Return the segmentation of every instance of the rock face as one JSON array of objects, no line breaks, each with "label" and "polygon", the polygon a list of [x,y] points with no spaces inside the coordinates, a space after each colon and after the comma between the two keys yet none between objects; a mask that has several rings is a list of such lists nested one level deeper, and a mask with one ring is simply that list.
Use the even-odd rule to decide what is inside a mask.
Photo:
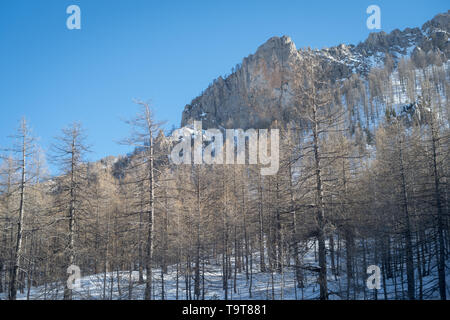
[{"label": "rock face", "polygon": [[[256,53],[245,58],[232,74],[225,79],[220,77],[200,96],[194,99],[191,104],[186,106],[182,118],[182,127],[193,119],[202,120],[204,128],[220,126],[224,127],[245,128],[253,124],[263,125],[269,121],[264,115],[273,113],[273,110],[268,110],[269,106],[279,105],[282,109],[289,101],[289,81],[293,75],[292,68],[299,57],[299,53],[289,36],[270,38],[266,43],[259,47]],[[259,113],[257,117],[255,110]]]},{"label": "rock face", "polygon": [[[231,75],[225,78],[219,77],[199,96],[194,99],[190,104],[185,106],[182,116],[182,126],[188,125],[194,120],[202,120],[204,128],[265,128],[275,119],[283,119],[283,111],[292,102],[293,92],[293,80],[295,76],[295,67],[304,54],[310,54],[305,50],[297,50],[295,45],[288,36],[270,38],[267,42],[260,46],[254,54],[244,58],[242,64],[237,66]],[[357,73],[365,77],[372,67],[382,64],[388,53],[395,65],[400,58],[412,56],[433,51],[441,53],[447,61],[450,56],[450,45],[448,39],[450,31],[450,10],[446,13],[439,14],[419,28],[408,28],[402,31],[397,29],[388,34],[384,32],[371,33],[367,39],[356,46],[342,44],[335,47],[312,51],[326,66],[329,71],[330,79],[341,79],[350,77],[352,73]]]}]

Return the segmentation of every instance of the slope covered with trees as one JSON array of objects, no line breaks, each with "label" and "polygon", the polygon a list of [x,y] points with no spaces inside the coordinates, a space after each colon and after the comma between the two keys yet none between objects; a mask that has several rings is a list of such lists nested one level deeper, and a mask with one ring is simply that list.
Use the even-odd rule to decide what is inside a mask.
[{"label": "slope covered with trees", "polygon": [[[0,169],[0,298],[17,299],[17,293],[32,299],[32,287],[40,287],[42,299],[62,298],[71,300],[74,294],[67,284],[67,267],[77,265],[84,275],[97,275],[100,288],[97,298],[132,297],[134,287],[145,287],[139,299],[204,299],[212,289],[211,269],[220,273],[222,298],[231,299],[244,287],[252,299],[255,279],[264,276],[273,294],[268,298],[284,298],[274,293],[274,285],[286,275],[294,283],[295,297],[301,299],[311,286],[320,288],[311,298],[330,299],[413,299],[448,298],[449,198],[449,72],[446,54],[437,50],[417,52],[412,59],[404,58],[394,62],[387,54],[381,67],[371,69],[367,75],[353,73],[344,79],[330,79],[328,66],[311,50],[304,50],[302,57],[292,69],[290,109],[278,109],[284,117],[271,119],[266,127],[280,130],[280,168],[276,175],[260,176],[260,165],[174,165],[168,158],[174,142],[159,127],[148,104],[138,101],[139,112],[129,123],[133,134],[122,142],[134,147],[134,152],[126,157],[108,158],[95,163],[85,162],[83,155],[88,149],[82,127],[76,123],[63,130],[47,157],[61,167],[63,174],[50,178],[46,172],[43,155],[33,138],[27,121],[23,120],[11,148],[4,148]],[[379,266],[381,271],[381,288],[373,291],[366,286],[367,268],[371,265]]]}]

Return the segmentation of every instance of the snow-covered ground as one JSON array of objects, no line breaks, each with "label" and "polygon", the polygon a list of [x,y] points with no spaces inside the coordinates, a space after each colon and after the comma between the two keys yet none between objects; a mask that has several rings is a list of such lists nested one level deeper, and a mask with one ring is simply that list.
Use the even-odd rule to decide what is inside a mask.
[{"label": "snow-covered ground", "polygon": [[[258,264],[259,260],[258,254],[253,255],[253,275],[247,279],[244,270],[236,275],[236,290],[234,290],[234,267],[228,285],[228,300],[249,300],[256,299],[260,300],[273,299],[281,300],[304,299],[317,299],[319,295],[319,287],[317,281],[318,274],[314,271],[305,271],[304,288],[296,288],[293,264],[289,267],[285,267],[283,273],[270,272],[260,273]],[[143,299],[144,295],[145,283],[139,283],[139,271],[124,271],[97,274],[82,277],[80,287],[74,290],[74,299],[111,299],[116,300]],[[210,300],[225,299],[222,277],[222,266],[210,260],[205,263],[204,298]],[[330,270],[331,266],[330,255],[328,255],[328,287],[330,294],[329,299],[346,299],[347,282],[345,269],[341,269],[338,275],[334,276]],[[356,285],[352,282],[349,299],[375,299],[375,290],[366,288],[366,280],[369,275],[364,274],[362,261],[357,260],[356,269],[358,281]],[[54,300],[63,298],[63,283],[31,287],[29,299],[47,299]],[[388,299],[406,299],[407,293],[406,274],[403,279],[399,277],[395,279],[386,279],[386,294]],[[177,278],[176,265],[171,265],[164,277],[164,298],[168,300],[175,300],[177,296]],[[439,299],[439,295],[437,283],[437,271],[435,267],[429,276],[423,278],[423,299]],[[162,291],[161,270],[156,267],[153,271],[153,299],[162,300]],[[187,299],[185,288],[186,284],[184,274],[178,273],[178,299],[182,300]],[[302,259],[305,266],[317,266],[312,242],[307,253]],[[27,299],[27,289],[22,293],[18,292],[18,299]],[[377,293],[377,299],[385,299],[383,287]],[[194,298],[194,284],[192,278],[191,283],[192,298]],[[447,287],[450,287],[450,273],[447,277]],[[0,295],[0,298],[5,299],[6,295]]]}]

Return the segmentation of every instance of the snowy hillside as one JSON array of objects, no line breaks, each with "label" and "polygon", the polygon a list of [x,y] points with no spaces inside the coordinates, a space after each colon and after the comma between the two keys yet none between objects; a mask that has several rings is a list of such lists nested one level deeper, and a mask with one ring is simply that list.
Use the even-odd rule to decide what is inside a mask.
[{"label": "snowy hillside", "polygon": [[[317,282],[317,267],[316,250],[317,243],[309,242],[307,254],[303,257],[304,267],[304,288],[297,288],[293,266],[288,267],[281,274],[276,272],[259,272],[259,254],[253,254],[253,271],[247,280],[245,272],[236,273],[236,289],[234,289],[234,273],[229,281],[228,300],[313,300],[319,298],[319,286]],[[73,299],[104,300],[139,300],[144,298],[145,283],[139,283],[139,271],[121,271],[82,276],[79,287],[73,291]],[[192,299],[193,295],[186,290],[186,284],[184,275],[177,271],[177,265],[168,266],[168,272],[162,275],[160,268],[153,268],[153,300],[173,300],[177,299],[182,300]],[[350,298],[358,300],[370,300],[379,299],[400,300],[407,298],[405,279],[400,276],[386,280],[387,291],[370,289],[366,288],[366,280],[369,275],[365,275],[363,270],[357,270],[361,274],[356,284],[352,283],[350,291]],[[221,266],[215,260],[209,260],[204,267],[204,278],[205,286],[204,299],[209,300],[225,299]],[[64,285],[60,282],[37,287],[31,287],[28,294],[27,288],[18,294],[18,300],[56,300],[63,299]],[[328,277],[330,294],[329,299],[335,300],[346,299],[345,294],[347,283],[346,270],[339,270],[340,275],[329,272]],[[437,278],[436,269],[423,278],[423,291],[424,299],[439,299],[439,293],[436,286]],[[447,280],[447,285],[450,285],[450,276]],[[5,293],[0,298],[5,299]],[[331,260],[327,259],[330,266]],[[164,299],[162,294],[164,289]]]}]

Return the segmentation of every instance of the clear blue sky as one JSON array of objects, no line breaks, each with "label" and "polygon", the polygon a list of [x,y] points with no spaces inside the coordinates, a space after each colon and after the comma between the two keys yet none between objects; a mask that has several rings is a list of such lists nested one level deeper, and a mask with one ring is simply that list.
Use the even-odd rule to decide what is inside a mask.
[{"label": "clear blue sky", "polygon": [[[179,126],[182,109],[218,76],[228,74],[234,66],[272,36],[290,35],[298,48],[308,46],[319,48],[345,43],[356,44],[366,38],[370,31],[366,27],[366,8],[373,3],[381,7],[382,30],[389,33],[392,29],[419,26],[438,13],[448,11],[448,0],[410,1],[367,1],[363,0],[345,1],[263,1],[217,1],[83,0],[0,0],[0,148],[9,143],[7,136],[14,132],[22,115],[28,118],[37,136],[41,137],[41,145],[46,149],[62,127],[76,120],[84,123],[93,151],[89,159],[95,160],[108,155],[125,154],[130,149],[115,142],[126,137],[129,131],[121,119],[131,117],[137,110],[131,99],[138,98],[152,101],[158,119],[167,121],[167,127]],[[66,9],[71,3],[81,7],[82,30],[68,30],[66,26]]]}]

